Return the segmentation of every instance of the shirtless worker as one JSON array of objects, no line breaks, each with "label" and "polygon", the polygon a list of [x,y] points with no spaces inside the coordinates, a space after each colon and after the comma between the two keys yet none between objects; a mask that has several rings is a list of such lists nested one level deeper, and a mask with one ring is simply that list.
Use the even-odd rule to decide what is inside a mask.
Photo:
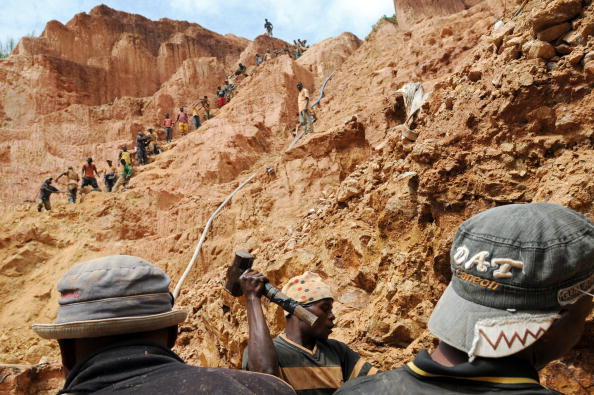
[{"label": "shirtless worker", "polygon": [[148,155],[157,155],[161,152],[160,148],[157,143],[158,137],[153,128],[148,128],[148,133],[147,131],[146,139],[148,143]]},{"label": "shirtless worker", "polygon": [[81,189],[88,185],[92,186],[93,190],[97,191],[101,191],[98,185],[95,174],[98,178],[99,174],[96,167],[93,163],[92,157],[88,157],[86,162],[82,168],[82,180]]},{"label": "shirtless worker", "polygon": [[195,129],[197,129],[201,127],[201,122],[199,114],[199,109],[200,101],[198,101],[194,103],[192,107],[192,116],[194,123]]},{"label": "shirtless worker", "polygon": [[205,120],[211,119],[210,118],[210,103],[208,97],[209,96],[204,96],[201,100],[200,102],[203,109],[204,109],[205,115]]},{"label": "shirtless worker", "polygon": [[249,333],[248,345],[243,356],[243,368],[252,371],[271,374],[281,378],[290,384],[298,394],[331,394],[345,382],[353,378],[375,374],[378,371],[344,343],[328,338],[334,325],[335,316],[332,311],[334,297],[329,286],[315,273],[308,272],[293,278],[283,287],[282,292],[297,301],[308,310],[320,318],[313,327],[293,315],[286,315],[285,332],[272,340],[262,309],[261,298],[267,278],[253,270],[248,270],[240,278],[248,315]]},{"label": "shirtless worker", "polygon": [[55,179],[57,183],[61,177],[64,176],[67,178],[67,187],[69,194],[68,203],[76,203],[77,193],[78,187],[78,183],[80,179],[78,175],[72,166],[69,166],[66,172],[62,173]]},{"label": "shirtless worker", "polygon": [[41,213],[43,206],[47,211],[51,211],[50,197],[52,193],[65,193],[52,186],[51,184],[53,180],[51,177],[45,180],[40,189],[39,200],[38,199],[37,211]]},{"label": "shirtless worker", "polygon": [[116,182],[117,178],[116,168],[113,165],[112,161],[110,160],[106,160],[108,168],[105,171],[104,177],[104,181],[106,188],[107,192],[112,192],[113,187]]},{"label": "shirtless worker", "polygon": [[302,82],[297,82],[297,88],[299,91],[298,101],[299,119],[304,135],[306,135],[313,132],[313,125],[312,127],[313,120],[312,115],[310,109],[310,98],[309,91],[305,88],[304,88]]},{"label": "shirtless worker", "polygon": [[188,124],[189,121],[188,114],[184,112],[184,107],[180,107],[179,112],[174,123],[179,124],[180,135],[184,136],[188,133],[189,129]]}]

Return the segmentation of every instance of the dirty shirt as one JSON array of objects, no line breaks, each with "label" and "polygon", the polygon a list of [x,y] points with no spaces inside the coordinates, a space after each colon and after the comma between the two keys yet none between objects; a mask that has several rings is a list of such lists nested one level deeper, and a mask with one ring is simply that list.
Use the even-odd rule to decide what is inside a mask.
[{"label": "dirty shirt", "polygon": [[309,100],[309,93],[307,89],[303,87],[299,93],[298,100],[298,106],[299,112],[301,112],[309,109],[309,104],[307,100],[308,98]]},{"label": "dirty shirt", "polygon": [[126,164],[130,165],[131,163],[131,157],[130,152],[126,151],[122,151],[121,153],[120,151],[120,159],[123,159],[126,163]]},{"label": "dirty shirt", "polygon": [[56,193],[60,191],[59,190],[53,186],[43,183],[40,189],[39,199],[44,200],[49,200],[50,197],[52,193]]},{"label": "dirty shirt", "polygon": [[129,394],[155,395],[172,394],[268,394],[290,395],[295,393],[287,384],[274,376],[231,369],[196,367],[185,364],[177,355],[170,350],[149,341],[138,340],[116,344],[99,350],[77,363],[68,375],[64,387],[58,394]]},{"label": "dirty shirt", "polygon": [[[368,363],[357,353],[352,350],[344,343],[331,339],[317,341],[312,351],[288,339],[286,335],[282,334],[273,340],[278,359],[281,378],[290,384],[299,395],[325,394],[331,394],[345,382],[354,378],[376,374],[378,370]],[[243,369],[249,370],[247,366],[248,360],[248,349],[246,348],[243,357]]]}]

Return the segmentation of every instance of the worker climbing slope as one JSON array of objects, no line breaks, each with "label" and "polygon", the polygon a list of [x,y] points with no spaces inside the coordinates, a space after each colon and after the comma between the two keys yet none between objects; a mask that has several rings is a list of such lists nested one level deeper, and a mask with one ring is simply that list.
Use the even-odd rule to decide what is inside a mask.
[{"label": "worker climbing slope", "polygon": [[77,194],[78,188],[78,183],[80,179],[78,175],[72,166],[69,166],[66,172],[62,173],[55,179],[57,183],[61,177],[64,176],[67,178],[67,188],[69,193],[69,197],[68,199],[69,203],[76,203]]},{"label": "worker climbing slope", "polygon": [[146,165],[148,162],[146,151],[148,140],[142,131],[139,131],[136,138],[136,147],[137,151],[138,165]]},{"label": "worker climbing slope", "polygon": [[92,157],[88,157],[86,162],[82,168],[82,179],[83,177],[81,188],[83,188],[86,186],[90,186],[96,191],[100,191],[97,180],[95,176],[99,177],[99,174],[96,167],[93,163]]},{"label": "worker climbing slope", "polygon": [[37,207],[37,211],[40,212],[42,211],[42,207],[49,211],[51,210],[50,197],[52,193],[64,193],[51,185],[53,180],[51,177],[45,180],[40,189],[39,198]]},{"label": "worker climbing slope", "polygon": [[171,142],[173,137],[173,128],[174,120],[170,118],[170,114],[169,113],[165,113],[163,121],[163,125],[166,137],[166,142]]},{"label": "worker climbing slope", "polygon": [[117,177],[116,169],[113,164],[111,160],[106,160],[107,165],[107,169],[105,171],[104,177],[104,181],[107,192],[111,192],[115,183],[116,183]]},{"label": "worker climbing slope", "polygon": [[313,132],[313,119],[310,107],[310,95],[308,90],[304,88],[302,82],[297,82],[297,88],[299,91],[298,102],[299,118],[299,122],[301,126],[302,131],[305,135]]},{"label": "worker climbing slope", "polygon": [[120,188],[121,187],[125,187],[127,184],[132,175],[133,171],[131,166],[130,165],[126,163],[124,159],[120,159],[120,164],[122,165],[120,177],[118,178],[116,183],[113,189],[114,192],[118,192]]},{"label": "worker climbing slope", "polygon": [[197,129],[201,127],[201,121],[199,113],[201,101],[196,101],[192,106],[192,117],[194,124],[195,129]]},{"label": "worker climbing slope", "polygon": [[189,119],[188,114],[184,111],[184,107],[180,107],[179,110],[180,111],[177,116],[175,123],[178,124],[179,129],[181,136],[185,136],[188,133],[189,129],[188,125]]}]

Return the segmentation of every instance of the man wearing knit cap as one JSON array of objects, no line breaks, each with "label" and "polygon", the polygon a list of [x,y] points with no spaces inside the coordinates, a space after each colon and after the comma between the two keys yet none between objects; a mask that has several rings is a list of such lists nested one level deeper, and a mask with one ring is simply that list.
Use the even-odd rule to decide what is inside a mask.
[{"label": "man wearing knit cap", "polygon": [[478,393],[485,394],[549,394],[558,393],[540,385],[538,371],[548,363],[566,354],[579,340],[583,332],[585,321],[592,309],[592,290],[594,286],[594,224],[584,216],[565,207],[547,203],[503,205],[478,214],[463,223],[457,231],[450,254],[452,280],[438,302],[428,324],[430,331],[441,340],[434,352],[423,351],[402,368],[353,381],[344,386],[338,393],[351,394],[417,393],[430,394]]},{"label": "man wearing knit cap", "polygon": [[249,269],[239,278],[245,296],[249,327],[248,347],[243,355],[243,369],[276,375],[290,384],[298,394],[331,394],[345,382],[353,378],[374,374],[378,371],[344,343],[328,338],[332,331],[335,317],[332,311],[334,297],[329,286],[315,273],[308,272],[293,278],[283,287],[282,292],[297,301],[308,310],[319,317],[315,324],[311,326],[293,315],[287,313],[285,332],[272,340],[264,315],[260,300],[267,280],[262,274]]},{"label": "man wearing knit cap", "polygon": [[176,341],[178,324],[186,319],[187,312],[173,309],[173,298],[169,290],[170,279],[161,269],[138,257],[118,255],[95,259],[75,265],[59,280],[58,289],[61,295],[56,324],[33,324],[33,330],[45,339],[58,339],[66,378],[65,386],[58,394],[166,394],[223,393],[246,394],[294,394],[293,390],[285,383],[275,377],[229,369],[195,367],[187,365],[171,350]]}]

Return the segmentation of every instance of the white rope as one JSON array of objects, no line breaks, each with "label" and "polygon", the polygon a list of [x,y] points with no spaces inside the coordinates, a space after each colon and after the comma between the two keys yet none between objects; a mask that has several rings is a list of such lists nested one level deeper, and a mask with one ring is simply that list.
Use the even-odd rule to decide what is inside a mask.
[{"label": "white rope", "polygon": [[221,204],[209,218],[203,231],[200,239],[196,247],[193,255],[184,272],[178,282],[173,293],[173,297],[176,299],[178,297],[184,282],[194,265],[201,250],[201,248],[206,238],[206,236],[214,219],[222,210],[228,202],[232,199],[235,194],[239,191],[253,179],[257,174],[253,174],[235,189]]}]

